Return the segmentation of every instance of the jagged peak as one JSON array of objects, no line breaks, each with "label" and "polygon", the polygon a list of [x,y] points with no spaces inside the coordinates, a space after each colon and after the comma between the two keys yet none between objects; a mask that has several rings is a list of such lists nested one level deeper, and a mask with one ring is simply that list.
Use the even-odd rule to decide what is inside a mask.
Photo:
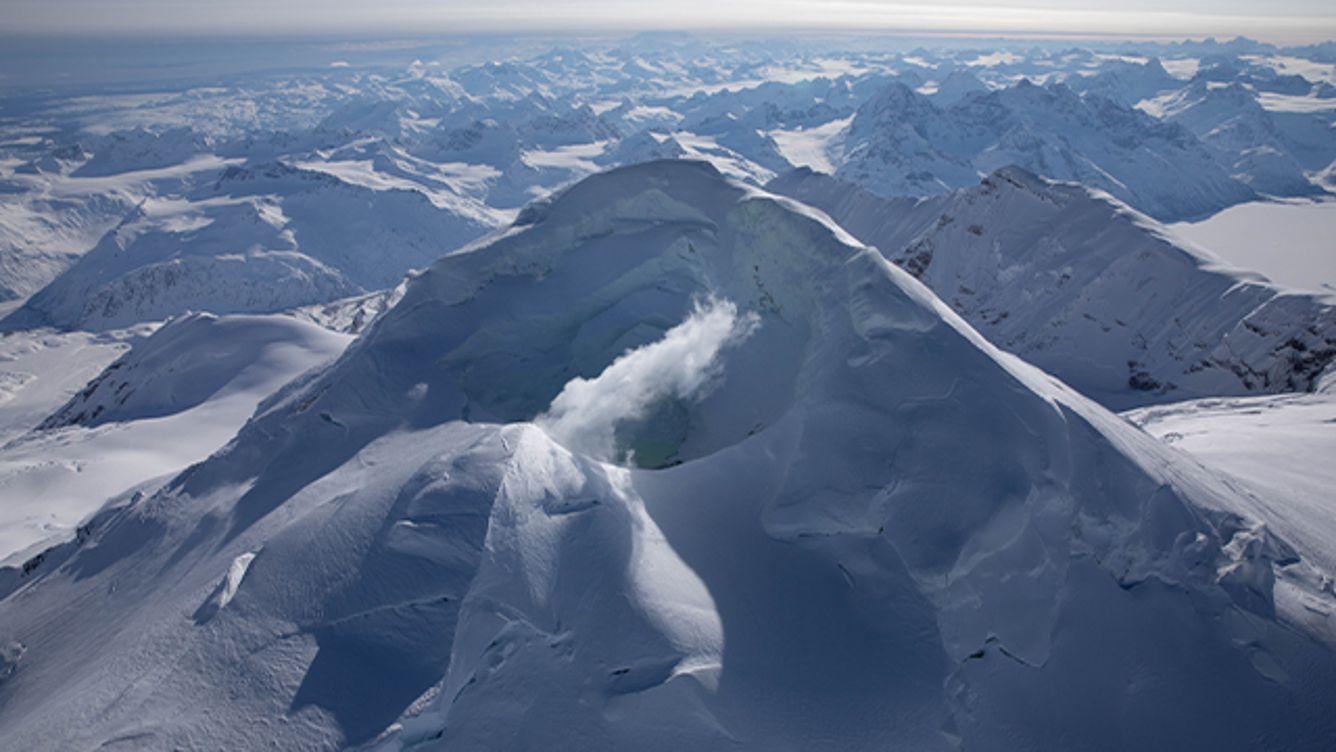
[{"label": "jagged peak", "polygon": [[1058,183],[1042,177],[1020,166],[1012,164],[1004,166],[995,170],[987,177],[982,180],[981,185],[986,187],[1009,186],[1037,195],[1048,195]]}]

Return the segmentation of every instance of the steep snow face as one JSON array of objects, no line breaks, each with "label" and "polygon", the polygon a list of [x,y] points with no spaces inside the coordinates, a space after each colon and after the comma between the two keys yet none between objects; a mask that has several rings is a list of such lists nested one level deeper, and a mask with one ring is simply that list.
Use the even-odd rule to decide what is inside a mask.
[{"label": "steep snow face", "polygon": [[1336,308],[1328,296],[1287,292],[1268,284],[1264,278],[1235,268],[1107,196],[1082,187],[1046,181],[1017,168],[1005,168],[971,189],[922,201],[885,200],[812,172],[795,172],[770,184],[771,189],[817,206],[931,288],[995,344],[1051,372],[1084,393],[1115,409],[1202,396],[1309,390],[1336,355]]},{"label": "steep snow face", "polygon": [[214,182],[181,199],[145,200],[75,264],[5,320],[10,327],[45,325],[101,330],[165,318],[196,308],[218,313],[269,312],[329,301],[395,285],[408,270],[424,267],[442,253],[483,234],[490,226],[471,216],[435,206],[423,193],[391,187],[383,191],[348,183],[330,175],[275,163],[252,168],[230,167]]},{"label": "steep snow face", "polygon": [[284,311],[283,314],[318,325],[331,331],[354,335],[358,334],[376,318],[394,306],[403,298],[408,278],[393,288],[351,298]]},{"label": "steep snow face", "polygon": [[[1315,394],[1200,400],[1129,411],[1124,417],[1171,446],[1193,456],[1246,490],[1245,497],[1252,509],[1251,516],[1265,523],[1266,529],[1281,536],[1296,549],[1295,554],[1318,565],[1318,581],[1306,583],[1295,581],[1314,573],[1283,568],[1278,571],[1276,601],[1308,602],[1306,593],[1315,589],[1332,591],[1336,559],[1328,543],[1336,534],[1336,518],[1331,513],[1330,490],[1336,482],[1336,473],[1328,459],[1336,450],[1330,426],[1336,419],[1336,378],[1328,374]],[[1284,609],[1297,620],[1318,624],[1330,618],[1330,612],[1314,604],[1310,607]]]},{"label": "steep snow face", "polygon": [[[914,279],[804,206],[732,183],[706,164],[670,160],[603,172],[525,210],[512,228],[439,260],[328,369],[280,391],[224,450],[153,494],[103,518],[72,556],[0,602],[0,634],[14,668],[0,685],[0,738],[14,746],[92,746],[133,736],[139,746],[304,747],[591,749],[974,748],[1221,745],[1261,737],[1289,747],[1331,737],[1336,665],[1331,630],[1313,625],[1305,638],[1278,623],[1274,567],[1317,568],[1235,511],[1243,502],[1203,469],[1023,363],[994,349]],[[609,408],[600,398],[648,407],[612,419],[614,439],[659,470],[599,463],[563,431],[529,419]],[[620,401],[622,383],[661,378],[664,353],[689,366],[681,389],[631,389],[641,398]],[[1336,597],[1313,588],[1310,603],[1331,610]]]},{"label": "steep snow face", "polygon": [[22,301],[45,285],[76,260],[81,253],[94,245],[133,205],[116,196],[103,195],[96,197],[65,198],[28,196],[23,201],[8,201],[0,204],[0,281],[0,301]]},{"label": "steep snow face", "polygon": [[972,93],[985,93],[990,90],[981,80],[967,69],[958,69],[952,71],[937,84],[931,98],[934,104],[940,107],[949,107]]},{"label": "steep snow face", "polygon": [[836,174],[882,195],[930,195],[971,184],[979,179],[977,172],[969,162],[969,157],[950,153],[944,146],[933,142],[931,138],[940,129],[928,126],[928,122],[944,120],[941,112],[926,98],[899,81],[889,84],[858,110],[846,133]]},{"label": "steep snow face", "polygon": [[[350,339],[285,317],[215,316],[211,314],[190,314],[171,320],[107,368],[84,389],[35,428],[39,432],[77,425],[88,427],[150,419],[183,412],[234,392],[255,393],[262,383],[275,389],[287,378],[338,353]],[[301,357],[292,358],[290,353],[301,353]]]}]

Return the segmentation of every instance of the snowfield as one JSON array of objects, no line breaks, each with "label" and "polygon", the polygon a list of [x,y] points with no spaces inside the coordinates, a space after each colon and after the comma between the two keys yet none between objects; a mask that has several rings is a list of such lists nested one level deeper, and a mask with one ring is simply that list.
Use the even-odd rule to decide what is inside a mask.
[{"label": "snowfield", "polygon": [[1171,226],[1175,232],[1215,252],[1235,265],[1260,272],[1276,283],[1299,290],[1331,292],[1336,289],[1336,202],[1256,203],[1232,207],[1206,220],[1194,223],[1178,223]]},{"label": "snowfield", "polygon": [[[1330,542],[1336,534],[1336,515],[1332,514],[1331,490],[1335,481],[1329,460],[1336,445],[1331,427],[1336,421],[1336,402],[1329,387],[1315,394],[1251,398],[1202,400],[1127,412],[1123,416],[1162,441],[1193,456],[1239,487],[1250,501],[1252,515],[1298,548],[1304,558],[1318,563],[1322,572],[1330,573],[1336,565]],[[1294,598],[1306,606],[1291,612],[1306,621],[1325,623],[1331,613],[1304,599],[1302,586],[1291,587],[1282,573],[1276,597]],[[1317,585],[1330,591],[1334,585],[1329,573]]]},{"label": "snowfield", "polygon": [[[8,441],[0,449],[0,491],[7,503],[0,529],[0,563],[17,567],[52,544],[75,536],[76,529],[110,498],[152,488],[223,446],[248,418],[259,401],[302,372],[338,355],[351,338],[285,317],[225,317],[197,314],[172,320],[139,342],[62,404],[50,401],[50,379],[58,389],[65,374],[39,371],[16,397],[28,397],[27,390],[43,391],[46,418],[32,430],[13,436],[28,416],[9,414]],[[40,350],[16,362],[39,365]],[[81,362],[96,362],[80,354]]]}]

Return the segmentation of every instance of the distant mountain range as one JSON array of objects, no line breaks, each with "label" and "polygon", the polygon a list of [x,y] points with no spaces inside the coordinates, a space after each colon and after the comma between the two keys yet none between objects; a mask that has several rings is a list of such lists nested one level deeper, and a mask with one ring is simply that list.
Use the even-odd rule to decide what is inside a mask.
[{"label": "distant mountain range", "polygon": [[[221,310],[267,311],[388,287],[407,271],[506,222],[531,199],[604,168],[664,157],[707,159],[726,174],[759,185],[796,166],[811,166],[884,196],[929,196],[971,186],[996,169],[1014,164],[1043,177],[1098,188],[1162,222],[1199,217],[1263,196],[1324,196],[1336,161],[1336,76],[1322,60],[1323,48],[1280,50],[1237,39],[1227,45],[1128,45],[1093,50],[1038,48],[857,50],[813,44],[719,46],[691,38],[646,38],[579,50],[557,49],[526,58],[462,66],[449,71],[419,63],[405,70],[346,69],[241,78],[224,85],[163,89],[147,99],[73,89],[14,101],[0,170],[5,221],[0,223],[1,294],[24,301],[84,255],[92,257],[5,325],[116,326],[185,310],[185,298]],[[210,237],[237,237],[229,218],[247,212],[238,201],[288,206],[293,240],[214,241]],[[330,194],[331,205],[318,210],[311,190],[297,189],[293,178],[241,188],[237,175],[277,175],[279,169],[349,183],[349,192]],[[168,201],[172,212],[215,222],[211,229],[175,230],[154,222]],[[198,280],[232,278],[247,292],[205,291]],[[406,244],[431,250],[385,254],[389,237],[407,232]],[[426,194],[431,199],[418,210],[387,205],[413,201],[396,190]],[[368,217],[332,196],[376,204]],[[115,271],[96,257],[121,254]],[[280,291],[259,281],[286,278]],[[144,236],[126,251],[126,233]]]},{"label": "distant mountain range", "polygon": [[348,64],[111,87],[6,89],[0,134],[0,496],[0,747],[20,749],[883,749],[1325,749],[1336,734],[1336,517],[1328,503],[1336,406],[1336,297],[1287,291],[1184,240],[1162,224],[1269,197],[1324,199],[1336,168],[1336,46],[1279,49],[1254,42],[889,49],[882,40],[710,42],[685,34],[656,34],[450,67],[428,57],[386,68]]}]

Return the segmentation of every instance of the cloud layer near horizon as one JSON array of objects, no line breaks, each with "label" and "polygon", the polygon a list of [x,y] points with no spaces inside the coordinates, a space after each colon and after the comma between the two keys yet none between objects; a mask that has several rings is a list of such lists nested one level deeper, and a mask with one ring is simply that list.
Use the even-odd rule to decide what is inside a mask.
[{"label": "cloud layer near horizon", "polygon": [[742,0],[724,4],[693,0],[656,4],[617,0],[588,0],[580,3],[544,2],[537,0],[388,0],[374,5],[348,0],[238,1],[224,4],[196,0],[8,0],[6,14],[9,34],[133,34],[428,33],[603,31],[655,29],[836,30],[1002,34],[1234,36],[1243,35],[1284,44],[1318,41],[1336,36],[1336,19],[1327,0],[1280,0],[1265,3],[1254,0],[1130,0],[1115,6],[1090,0],[955,0],[941,5],[920,0]]}]

